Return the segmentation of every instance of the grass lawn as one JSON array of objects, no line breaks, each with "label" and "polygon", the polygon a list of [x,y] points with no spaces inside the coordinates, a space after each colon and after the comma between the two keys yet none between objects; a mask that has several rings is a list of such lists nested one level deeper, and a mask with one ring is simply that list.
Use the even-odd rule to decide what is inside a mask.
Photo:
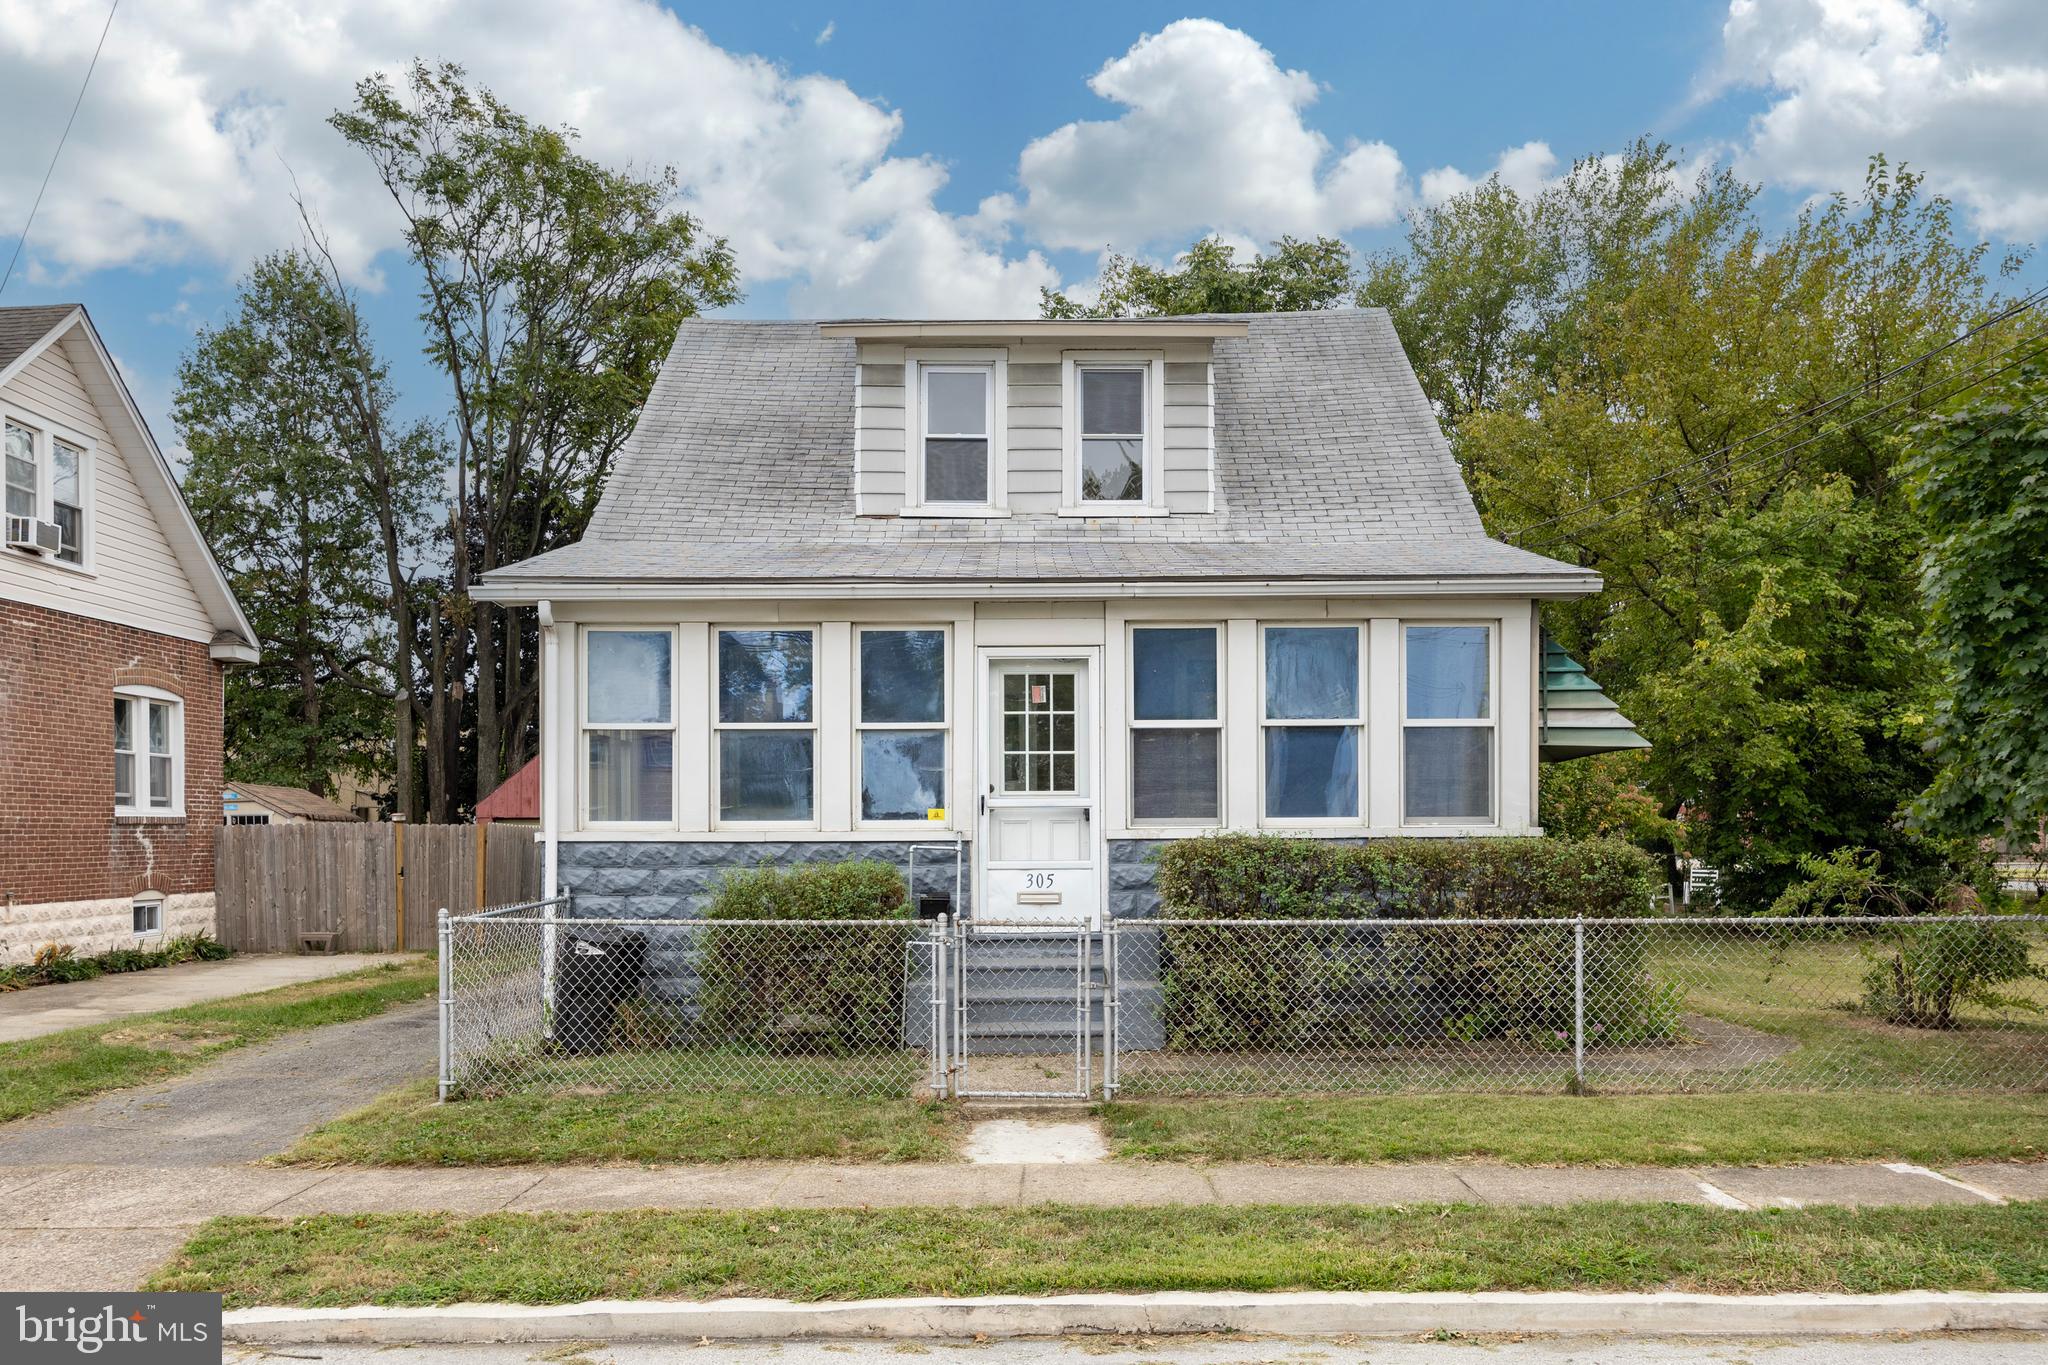
[{"label": "grass lawn", "polygon": [[1161,1160],[1361,1162],[1485,1159],[1517,1164],[1700,1165],[1886,1159],[1941,1163],[1971,1158],[2048,1159],[2048,1095],[1945,1096],[1758,1093],[1745,1095],[1591,1096],[1477,1095],[1132,1102],[1101,1106],[1113,1151],[1118,1157]]},{"label": "grass lawn", "polygon": [[289,1164],[412,1166],[635,1162],[702,1163],[752,1159],[895,1162],[952,1159],[960,1125],[948,1107],[899,1098],[767,1095],[737,1091],[646,1091],[617,1093],[519,1094],[435,1104],[431,1082],[397,1088],[371,1105],[317,1129],[278,1159]]},{"label": "grass lawn", "polygon": [[316,981],[0,1044],[0,1123],[44,1112],[111,1090],[138,1085],[191,1071],[221,1053],[295,1031],[371,1017],[391,1007],[431,997],[436,987],[436,965],[430,958],[395,961]]},{"label": "grass lawn", "polygon": [[749,1212],[443,1215],[329,1215],[291,1220],[224,1218],[207,1223],[145,1287],[153,1291],[220,1291],[229,1305],[416,1305],[466,1301],[546,1304],[594,1299],[755,1295],[807,1300],[891,1296],[1158,1290],[1682,1290],[1736,1292],[2048,1289],[2048,1203],[1966,1208],[1733,1212],[1668,1205],[1612,1205],[1498,1210],[1467,1206],[1394,1209],[1215,1208],[787,1210]]}]

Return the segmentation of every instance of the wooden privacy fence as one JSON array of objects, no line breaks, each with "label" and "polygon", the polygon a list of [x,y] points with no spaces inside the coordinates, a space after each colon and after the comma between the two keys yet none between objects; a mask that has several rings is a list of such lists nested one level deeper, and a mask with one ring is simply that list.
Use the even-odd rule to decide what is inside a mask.
[{"label": "wooden privacy fence", "polygon": [[[444,906],[454,912],[539,898],[542,860],[532,825],[501,823],[478,826],[327,823],[223,826],[216,835],[217,938],[227,946],[250,952],[296,952],[304,931],[336,932],[340,951],[430,950],[435,945],[436,911]],[[480,850],[484,891],[477,895]],[[404,924],[400,943],[401,886]]]}]

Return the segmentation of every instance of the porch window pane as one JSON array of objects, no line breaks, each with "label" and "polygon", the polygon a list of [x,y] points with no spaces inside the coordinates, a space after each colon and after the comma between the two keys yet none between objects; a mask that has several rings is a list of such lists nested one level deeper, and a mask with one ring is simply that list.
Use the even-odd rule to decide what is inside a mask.
[{"label": "porch window pane", "polygon": [[1141,501],[1143,497],[1143,439],[1109,439],[1087,438],[1082,441],[1082,498],[1087,501]]},{"label": "porch window pane", "polygon": [[1492,819],[1492,729],[1477,727],[1421,727],[1405,731],[1404,774],[1406,815],[1411,820],[1470,820],[1484,822]]},{"label": "porch window pane", "polygon": [[805,821],[812,818],[813,733],[808,732],[726,731],[719,733],[721,818],[730,821]]},{"label": "porch window pane", "polygon": [[673,741],[672,732],[641,730],[599,730],[588,732],[589,760],[589,817],[594,822],[667,822],[673,818]]},{"label": "porch window pane", "polygon": [[595,725],[668,724],[671,719],[671,636],[665,631],[605,631],[590,632],[587,647],[586,720]]},{"label": "porch window pane", "polygon": [[1137,369],[1090,369],[1081,370],[1082,432],[1086,435],[1134,435],[1143,437],[1145,373]]},{"label": "porch window pane", "polygon": [[925,820],[931,809],[944,806],[945,736],[943,731],[886,730],[865,732],[862,736],[861,773],[863,819],[881,821]]},{"label": "porch window pane", "polygon": [[1411,626],[1406,629],[1406,716],[1412,719],[1455,718],[1486,718],[1489,714],[1489,629],[1484,626]]},{"label": "porch window pane", "polygon": [[1266,714],[1269,719],[1356,719],[1359,715],[1359,633],[1355,627],[1271,627],[1265,631]]},{"label": "porch window pane", "polygon": [[870,630],[861,632],[861,719],[867,723],[901,723],[938,722],[944,720],[945,632],[938,630]]},{"label": "porch window pane", "polygon": [[1212,628],[1142,628],[1133,631],[1133,716],[1139,720],[1214,720],[1217,716],[1217,668],[1216,631]]},{"label": "porch window pane", "polygon": [[924,499],[928,502],[953,502],[980,505],[988,503],[988,442],[984,439],[932,438],[925,441],[924,475],[925,481]]},{"label": "porch window pane", "polygon": [[721,631],[719,635],[719,713],[722,723],[808,723],[811,719],[813,678],[812,665],[812,633],[806,630]]},{"label": "porch window pane", "polygon": [[1212,729],[1145,729],[1132,731],[1132,811],[1136,821],[1213,821],[1219,816],[1219,731]]},{"label": "porch window pane", "polygon": [[928,404],[924,429],[930,433],[952,436],[971,435],[988,435],[987,416],[987,388],[992,376],[986,371],[962,371],[928,370],[926,376]]},{"label": "porch window pane", "polygon": [[1357,728],[1292,726],[1266,728],[1266,812],[1269,817],[1329,819],[1355,818],[1358,813]]}]

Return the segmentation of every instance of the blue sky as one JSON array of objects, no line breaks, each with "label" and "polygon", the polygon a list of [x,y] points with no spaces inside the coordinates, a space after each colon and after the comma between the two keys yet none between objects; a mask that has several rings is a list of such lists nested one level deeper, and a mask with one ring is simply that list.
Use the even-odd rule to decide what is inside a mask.
[{"label": "blue sky", "polygon": [[[1090,279],[1101,246],[1162,258],[1206,229],[1260,243],[1281,232],[1336,232],[1366,251],[1397,240],[1401,214],[1494,170],[1533,188],[1570,162],[1649,133],[1764,184],[1769,212],[1787,214],[1808,195],[1855,187],[1871,151],[1921,163],[1959,203],[1965,228],[2008,246],[2048,231],[2048,32],[2034,0],[1688,0],[1682,3],[1173,5],[1150,4],[657,6],[650,0],[424,0],[413,7],[335,0],[304,13],[255,0],[159,0],[122,9],[5,303],[84,300],[166,446],[176,365],[196,326],[222,317],[236,276],[258,252],[297,241],[288,185],[302,185],[365,296],[415,412],[438,411],[441,392],[418,358],[410,271],[396,251],[395,215],[322,120],[361,74],[419,56],[454,59],[536,118],[575,123],[602,159],[676,164],[696,213],[735,242],[751,315],[1029,312],[1039,285]],[[106,14],[103,0],[0,9],[0,242],[11,245]]]}]

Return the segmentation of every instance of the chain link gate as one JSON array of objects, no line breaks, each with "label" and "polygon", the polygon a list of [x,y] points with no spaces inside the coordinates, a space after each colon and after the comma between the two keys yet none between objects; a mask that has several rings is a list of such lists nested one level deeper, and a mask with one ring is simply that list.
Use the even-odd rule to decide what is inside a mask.
[{"label": "chain link gate", "polygon": [[1105,940],[1087,921],[1064,925],[1039,922],[957,921],[948,956],[952,967],[951,1094],[962,1097],[1086,1099],[1092,1096],[1096,1040],[1109,1052],[1108,1020],[1114,1013],[1114,994],[1107,976],[1114,958],[1105,952]]}]

